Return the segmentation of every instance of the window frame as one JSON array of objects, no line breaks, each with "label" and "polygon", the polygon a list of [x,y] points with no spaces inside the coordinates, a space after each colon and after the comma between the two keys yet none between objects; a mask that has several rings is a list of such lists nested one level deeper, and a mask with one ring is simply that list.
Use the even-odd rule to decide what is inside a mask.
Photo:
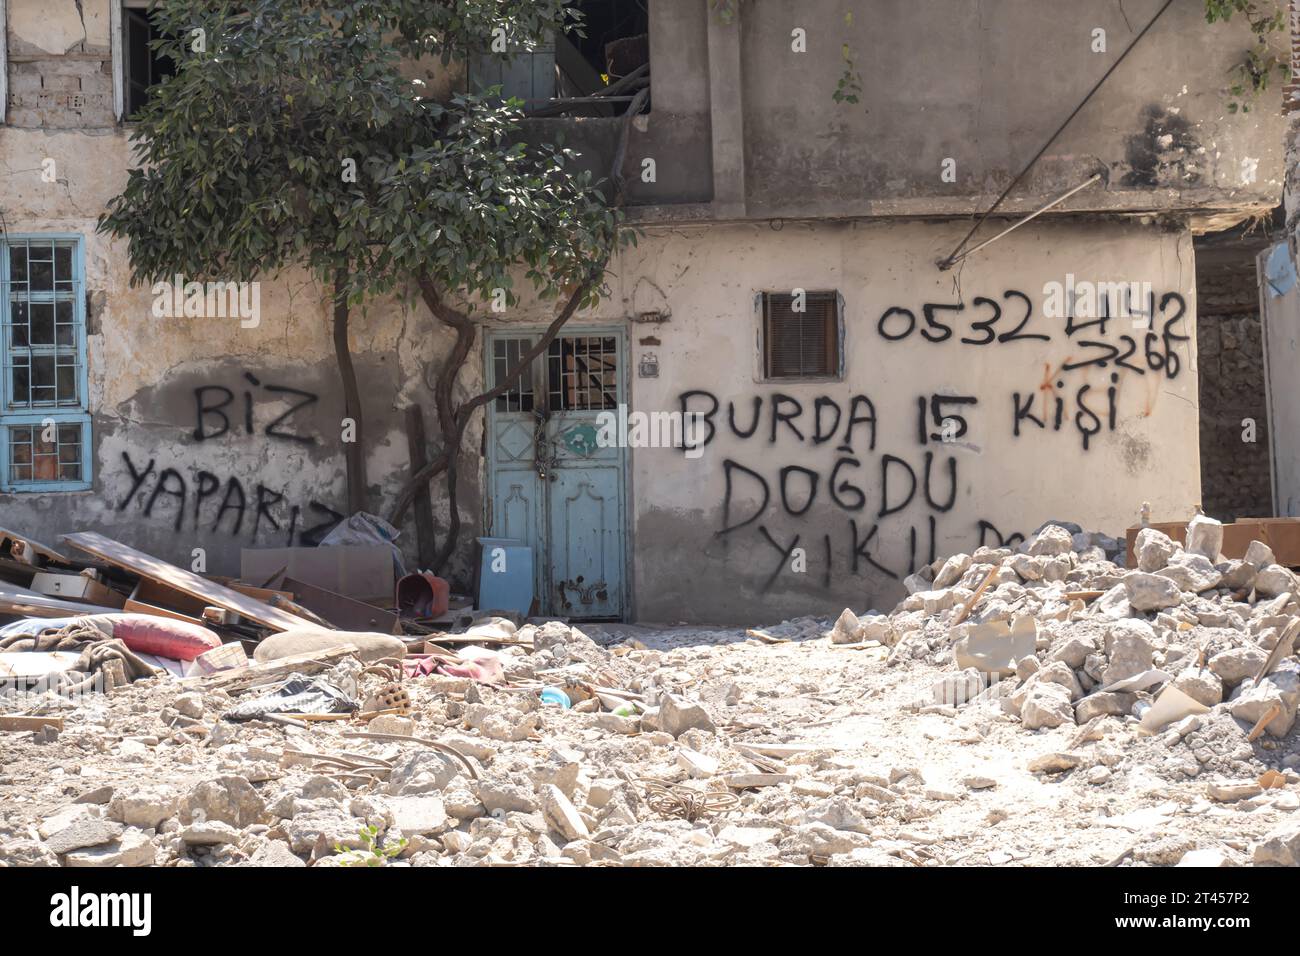
[{"label": "window frame", "polygon": [[828,383],[845,381],[846,359],[845,300],[843,295],[837,288],[802,288],[807,295],[826,295],[834,297],[834,325],[835,367],[826,373],[792,376],[773,376],[769,374],[768,327],[768,297],[776,296],[791,297],[794,293],[789,289],[774,290],[770,289],[757,291],[754,296],[754,309],[757,321],[756,382],[775,384],[806,383]]},{"label": "window frame", "polygon": [[114,113],[118,124],[128,124],[132,121],[126,110],[129,84],[127,72],[129,68],[128,51],[126,47],[126,9],[149,10],[155,6],[155,0],[110,0],[109,18],[110,42],[110,56],[112,64],[113,97]]},{"label": "window frame", "polygon": [[7,0],[0,0],[0,126],[7,126],[8,69],[9,70],[7,45],[8,33],[8,22]]},{"label": "window frame", "polygon": [[[92,429],[89,408],[88,340],[85,279],[85,239],[80,233],[23,233],[0,235],[0,492],[14,494],[87,491],[93,487]],[[75,349],[78,362],[77,384],[78,400],[77,405],[22,409],[11,409],[10,346],[6,331],[10,318],[10,245],[23,242],[62,243],[72,245],[73,317],[76,333]],[[15,427],[38,425],[48,419],[59,425],[76,424],[81,428],[82,476],[77,480],[54,479],[16,482],[12,475],[12,453],[11,432]]]}]

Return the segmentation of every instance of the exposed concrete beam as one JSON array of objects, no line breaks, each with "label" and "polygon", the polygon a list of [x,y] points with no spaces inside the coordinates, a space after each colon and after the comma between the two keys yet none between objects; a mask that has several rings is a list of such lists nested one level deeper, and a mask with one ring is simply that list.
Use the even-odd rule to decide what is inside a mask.
[{"label": "exposed concrete beam", "polygon": [[[726,24],[711,9],[707,16],[710,105],[712,137],[713,206],[718,216],[742,216],[746,212],[743,77],[741,58],[742,4],[737,4],[734,19]],[[709,0],[698,0],[707,6]]]}]

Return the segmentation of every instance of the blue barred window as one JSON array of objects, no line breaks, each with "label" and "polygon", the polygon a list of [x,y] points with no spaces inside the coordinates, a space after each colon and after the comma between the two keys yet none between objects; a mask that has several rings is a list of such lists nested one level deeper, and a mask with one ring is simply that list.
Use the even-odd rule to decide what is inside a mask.
[{"label": "blue barred window", "polygon": [[87,394],[84,258],[83,242],[79,236],[0,236],[0,490],[7,492],[77,490],[91,487],[90,428]]}]

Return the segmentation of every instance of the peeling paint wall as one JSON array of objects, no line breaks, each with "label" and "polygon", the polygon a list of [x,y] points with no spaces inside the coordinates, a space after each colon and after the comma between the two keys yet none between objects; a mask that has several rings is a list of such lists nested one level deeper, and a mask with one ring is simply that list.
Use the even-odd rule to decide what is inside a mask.
[{"label": "peeling paint wall", "polygon": [[[1161,6],[1164,0],[1079,0],[1066,4],[1026,0],[956,4],[943,0],[889,0],[864,6],[825,0],[743,4],[741,30],[746,187],[750,214],[783,216],[962,212],[987,205],[1059,127]],[[1072,209],[1116,210],[1272,207],[1281,193],[1283,122],[1269,93],[1249,112],[1229,113],[1231,74],[1250,46],[1250,34],[1240,16],[1227,23],[1206,24],[1203,2],[1174,3],[1057,139],[1008,201],[1007,210],[1032,209],[1104,169],[1109,184],[1084,191],[1069,204]],[[859,104],[833,101],[847,55],[862,84]],[[791,52],[793,29],[807,32],[807,53]],[[940,178],[945,158],[956,162],[952,182]],[[1105,30],[1105,52],[1094,52],[1094,30]]]},{"label": "peeling paint wall", "polygon": [[[631,452],[637,615],[652,620],[744,621],[839,607],[888,606],[902,593],[901,578],[933,557],[1012,539],[1051,518],[1077,521],[1089,529],[1120,535],[1148,500],[1156,517],[1185,518],[1199,499],[1194,267],[1190,233],[1120,225],[1063,223],[1026,228],[997,243],[956,273],[939,273],[932,262],[961,235],[958,226],[899,224],[736,226],[654,232],[619,264],[615,302],[626,314],[647,275],[662,292],[673,317],[652,330],[660,346],[637,346],[645,327],[633,327],[633,369],[647,351],[658,357],[658,378],[633,378],[633,407],[648,411],[686,408],[710,414],[714,437],[697,460],[677,450],[642,448]],[[756,293],[796,288],[839,291],[844,298],[844,381],[761,382]],[[1045,286],[1070,275],[1079,281],[1149,282],[1157,304],[1154,339],[1131,317],[1066,332],[1067,321],[1045,315]],[[964,417],[968,428],[952,443],[942,441],[940,420],[951,415]],[[806,570],[797,571],[789,547],[806,551]],[[933,397],[975,399],[941,404],[935,417]]]},{"label": "peeling paint wall", "polygon": [[[240,547],[311,543],[323,523],[345,507],[342,449],[343,402],[330,336],[330,315],[320,289],[304,275],[261,284],[261,323],[255,328],[242,328],[239,319],[156,318],[150,288],[129,286],[126,248],[95,233],[95,216],[126,178],[127,144],[118,132],[7,130],[0,136],[0,167],[13,171],[4,210],[9,231],[16,233],[77,233],[85,237],[87,282],[90,298],[88,353],[96,485],[92,492],[0,495],[0,524],[39,537],[91,526],[188,565],[192,548],[205,548],[209,571],[236,573]],[[451,340],[424,311],[382,301],[355,313],[350,332],[365,406],[371,509],[380,513],[406,472],[407,450],[401,408],[422,402],[430,418],[429,366]],[[462,518],[473,532],[480,511],[472,472],[462,486]],[[40,181],[41,158],[53,158],[60,180],[56,185]],[[481,375],[467,366],[463,387],[473,388]]]},{"label": "peeling paint wall", "polygon": [[114,123],[113,87],[108,3],[103,0],[64,0],[48,3],[12,2],[8,6],[8,55],[10,66],[7,123],[19,127],[70,128],[108,127]]},{"label": "peeling paint wall", "polygon": [[[1117,534],[1149,500],[1156,518],[1185,516],[1198,499],[1195,285],[1190,234],[1183,214],[1129,222],[1060,218],[1027,226],[947,274],[933,266],[963,235],[969,221],[849,222],[855,214],[953,216],[987,203],[1101,72],[1057,55],[1059,8],[1017,0],[985,23],[992,5],[889,4],[852,28],[868,91],[858,107],[834,105],[842,8],[824,2],[746,4],[734,41],[734,73],[725,70],[726,39],[701,0],[663,0],[653,5],[654,112],[634,125],[625,169],[641,202],[697,204],[715,198],[719,169],[740,171],[739,203],[657,209],[678,225],[646,224],[644,239],[612,264],[607,301],[570,327],[627,323],[634,411],[711,411],[715,437],[699,459],[665,447],[630,449],[628,490],[633,611],[640,620],[752,620],[893,601],[903,575],[935,554],[1013,539],[1054,516]],[[235,573],[240,547],[310,542],[321,522],[343,506],[342,402],[321,291],[301,275],[262,284],[260,326],[246,330],[236,320],[155,319],[149,289],[129,288],[126,248],[95,233],[95,219],[124,182],[130,159],[126,130],[112,123],[107,0],[60,5],[10,0],[10,125],[0,130],[0,209],[11,233],[75,233],[85,237],[95,486],[90,492],[0,496],[0,524],[51,541],[67,529],[96,529],[188,566],[193,548],[205,548],[209,572]],[[1033,206],[1100,162],[1112,172],[1109,187],[1086,201],[1101,209],[1244,213],[1275,198],[1280,178],[1278,121],[1265,112],[1227,118],[1217,33],[1181,5],[1169,31],[1086,112],[1007,207]],[[352,342],[365,403],[371,510],[382,513],[407,472],[402,407],[418,401],[432,423],[431,381],[452,337],[418,307],[385,301],[353,317]],[[756,294],[800,288],[843,294],[844,380],[781,384],[761,381]],[[1084,281],[1149,282],[1162,306],[1153,335],[1122,322],[1073,330],[1044,313],[1045,285],[1073,275]],[[482,416],[467,435],[459,501],[466,543],[482,524]],[[592,169],[614,148],[617,120],[569,124]],[[1069,26],[1103,16],[1115,51],[1127,40],[1116,6],[1091,1],[1070,6]],[[801,22],[819,47],[785,73],[770,58]],[[714,134],[727,89],[742,89],[739,141]],[[544,327],[554,306],[528,302],[499,322]],[[458,382],[463,396],[480,391],[483,361],[477,348]],[[955,445],[932,436],[952,414],[967,422]],[[759,224],[684,223],[724,214],[775,217]],[[81,76],[81,104],[59,101],[61,76]],[[944,185],[937,174],[941,155],[958,157],[959,181]],[[626,320],[642,311],[671,312],[670,321],[649,328]],[[1246,158],[1259,158],[1256,181],[1233,183]],[[637,182],[644,158],[659,158],[657,182]],[[640,379],[634,370],[653,352],[660,376]],[[452,576],[468,580],[468,547],[461,549]],[[1148,1],[1127,12],[1135,25],[1154,10]],[[780,216],[826,216],[819,222],[780,222]],[[47,158],[58,172],[54,183],[40,178]],[[804,570],[794,570],[792,546],[804,549]],[[447,524],[435,487],[435,524]]]},{"label": "peeling paint wall", "polygon": [[[260,284],[260,325],[243,329],[239,319],[155,318],[150,288],[130,286],[126,245],[95,233],[96,218],[124,184],[131,161],[129,130],[113,122],[108,0],[53,5],[21,0],[9,4],[10,94],[7,127],[0,127],[0,211],[9,234],[78,234],[85,239],[89,383],[95,487],[88,492],[0,494],[0,525],[55,542],[59,533],[94,528],[189,567],[194,548],[203,548],[209,572],[237,574],[240,548],[313,543],[345,508],[341,389],[330,336],[331,317],[319,287],[303,274]],[[421,403],[431,422],[431,363],[448,349],[451,337],[422,308],[411,310],[396,302],[374,302],[353,314],[350,331],[365,411],[370,510],[381,514],[408,472],[402,408]],[[462,475],[460,500],[465,540],[472,540],[482,510],[472,461]],[[457,73],[425,62],[410,68],[438,89],[456,84]],[[462,390],[478,389],[482,371],[471,362],[462,376]],[[468,577],[466,550],[450,569],[462,581]],[[446,526],[446,505],[435,499],[435,522]],[[480,444],[477,424],[465,440],[468,447]],[[414,554],[414,534],[409,529],[401,543]],[[67,77],[82,77],[79,91]],[[83,94],[75,103],[62,94]],[[52,167],[54,182],[41,177]]]}]

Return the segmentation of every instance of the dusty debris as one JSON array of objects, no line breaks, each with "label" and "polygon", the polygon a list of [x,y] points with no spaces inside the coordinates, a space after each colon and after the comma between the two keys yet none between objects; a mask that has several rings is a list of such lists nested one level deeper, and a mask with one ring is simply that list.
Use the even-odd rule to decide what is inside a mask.
[{"label": "dusty debris", "polygon": [[[413,642],[404,657],[363,663],[342,631],[311,653],[183,678],[150,676],[92,700],[0,699],[0,716],[24,718],[7,737],[0,861],[3,865],[346,865],[338,850],[392,849],[389,865],[911,865],[1044,863],[1174,865],[1204,860],[1274,863],[1295,859],[1294,813],[1300,784],[1292,594],[1239,593],[1240,568],[1213,567],[1222,580],[1213,586],[1199,558],[1150,528],[1138,536],[1139,569],[1118,566],[1119,541],[1050,526],[1016,550],[986,548],[942,559],[914,574],[916,589],[891,612],[852,610],[764,626],[761,641],[744,629],[663,628],[481,620],[466,631]],[[313,715],[300,706],[284,724],[250,706],[292,680],[324,685],[363,707]],[[997,660],[982,670],[957,652],[972,633],[989,635]],[[1144,733],[1167,699],[1189,701],[1203,712],[1179,711]],[[1262,546],[1237,559],[1255,577],[1270,564]],[[28,729],[57,721],[63,730],[43,743]],[[571,707],[541,703],[549,691],[562,692]]]}]

